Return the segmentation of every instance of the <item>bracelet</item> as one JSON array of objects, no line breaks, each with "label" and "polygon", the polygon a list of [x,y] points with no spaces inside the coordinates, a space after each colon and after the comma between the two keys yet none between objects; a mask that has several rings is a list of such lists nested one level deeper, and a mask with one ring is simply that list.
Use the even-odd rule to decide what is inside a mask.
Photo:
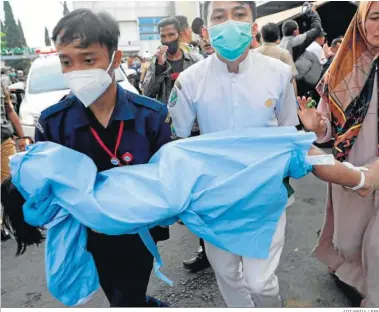
[{"label": "bracelet", "polygon": [[350,189],[354,191],[355,191],[359,190],[363,188],[366,182],[366,177],[363,171],[367,171],[367,168],[360,167],[356,167],[350,163],[348,162],[343,162],[344,165],[351,169],[356,170],[354,171],[359,171],[361,174],[361,178],[360,182],[357,186],[350,188],[352,187],[346,187],[344,188]]}]

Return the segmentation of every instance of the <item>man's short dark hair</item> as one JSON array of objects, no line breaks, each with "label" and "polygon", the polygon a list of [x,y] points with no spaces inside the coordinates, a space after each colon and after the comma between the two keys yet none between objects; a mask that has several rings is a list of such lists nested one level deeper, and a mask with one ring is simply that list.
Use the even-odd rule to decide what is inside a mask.
[{"label": "man's short dark hair", "polygon": [[331,44],[331,48],[332,46],[333,48],[337,46],[338,44],[342,44],[342,38],[337,38],[333,40]]},{"label": "man's short dark hair", "polygon": [[180,32],[180,24],[178,20],[174,17],[169,17],[162,19],[158,24],[158,32],[160,32],[161,28],[171,25],[173,25],[178,32],[179,34]]},{"label": "man's short dark hair", "polygon": [[182,15],[179,15],[174,17],[178,20],[180,27],[180,31],[183,32],[184,30],[189,28],[189,25],[187,17]]},{"label": "man's short dark hair", "polygon": [[261,31],[264,42],[269,43],[273,43],[277,41],[280,37],[280,30],[278,25],[274,23],[268,23],[262,27]]},{"label": "man's short dark hair", "polygon": [[255,37],[256,41],[260,44],[262,44],[262,37],[261,32],[258,32]]},{"label": "man's short dark hair", "polygon": [[283,37],[284,36],[293,36],[294,32],[298,29],[298,25],[296,21],[292,20],[286,20],[282,26]]},{"label": "man's short dark hair", "polygon": [[[255,1],[236,1],[239,2],[241,4],[246,4],[251,8],[253,20],[254,21],[256,20],[257,14],[256,4]],[[204,1],[202,11],[202,18],[204,19],[205,25],[207,25],[209,10],[209,6],[212,1]]]},{"label": "man's short dark hair", "polygon": [[[120,33],[118,22],[110,15],[105,12],[95,13],[88,9],[78,9],[69,13],[59,20],[58,24],[54,27],[52,38],[53,42],[66,45],[71,43],[75,40],[79,39],[79,43],[75,46],[79,48],[87,48],[90,44],[98,43],[107,47],[110,57],[117,50]],[[63,35],[59,35],[63,29]]]}]

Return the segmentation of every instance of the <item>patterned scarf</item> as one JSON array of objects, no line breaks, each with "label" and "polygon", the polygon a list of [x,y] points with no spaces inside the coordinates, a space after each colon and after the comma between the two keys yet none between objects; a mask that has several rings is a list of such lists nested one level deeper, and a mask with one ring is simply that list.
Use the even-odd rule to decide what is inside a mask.
[{"label": "patterned scarf", "polygon": [[374,86],[375,76],[378,71],[378,58],[375,58],[371,48],[366,39],[365,21],[369,12],[370,7],[373,1],[361,2],[359,8],[350,25],[345,35],[341,46],[327,73],[323,77],[316,89],[320,94],[323,100],[328,104],[331,114],[331,121],[335,136],[335,140],[333,152],[336,159],[340,161],[345,161],[355,142],[370,106]]}]

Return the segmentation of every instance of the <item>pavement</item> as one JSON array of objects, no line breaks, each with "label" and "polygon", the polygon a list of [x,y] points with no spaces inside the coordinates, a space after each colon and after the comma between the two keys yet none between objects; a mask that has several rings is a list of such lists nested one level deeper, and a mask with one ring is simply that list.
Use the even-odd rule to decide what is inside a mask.
[{"label": "pavement", "polygon": [[[286,243],[277,273],[280,283],[282,297],[286,307],[346,307],[350,304],[336,286],[333,280],[329,275],[326,267],[310,256],[312,250],[317,240],[317,231],[322,227],[325,200],[326,184],[311,176],[299,180],[291,182],[296,190],[296,202],[287,211]],[[149,294],[167,302],[173,307],[226,307],[218,288],[217,283],[211,268],[195,274],[189,273],[182,267],[182,261],[193,256],[198,247],[198,239],[182,225],[176,224],[171,227],[171,239],[158,245],[165,265],[162,271],[175,282],[173,288],[159,280],[152,274],[148,290]],[[8,308],[23,308],[27,307],[42,308],[49,308],[62,307],[60,303],[51,296],[47,290],[44,269],[44,245],[30,247],[24,255],[15,258],[16,246],[15,241],[8,241],[1,244],[1,307]],[[105,307],[109,306],[101,290],[84,307]]]}]

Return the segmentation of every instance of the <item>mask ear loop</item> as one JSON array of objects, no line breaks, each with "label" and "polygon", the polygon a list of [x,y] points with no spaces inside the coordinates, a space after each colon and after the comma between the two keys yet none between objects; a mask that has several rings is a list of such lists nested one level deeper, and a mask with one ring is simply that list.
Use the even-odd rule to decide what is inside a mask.
[{"label": "mask ear loop", "polygon": [[[109,75],[109,71],[113,63],[116,51],[114,51],[112,55],[110,63],[107,69],[106,70],[106,71]],[[114,70],[113,73],[111,77],[113,79],[114,74]]]}]

